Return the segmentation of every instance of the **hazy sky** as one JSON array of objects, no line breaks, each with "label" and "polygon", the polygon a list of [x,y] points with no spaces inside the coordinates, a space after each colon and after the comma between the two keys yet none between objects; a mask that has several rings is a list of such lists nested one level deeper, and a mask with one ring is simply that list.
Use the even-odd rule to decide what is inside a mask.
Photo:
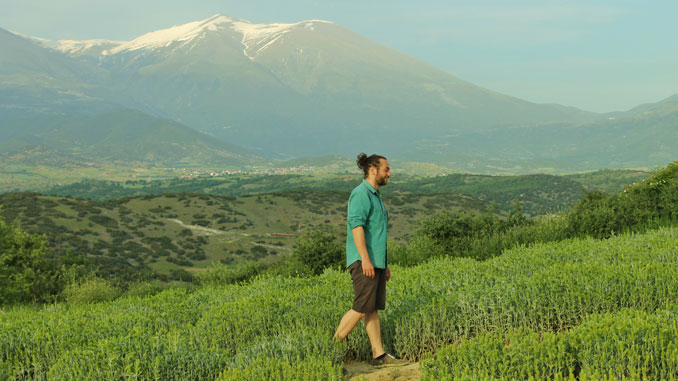
[{"label": "hazy sky", "polygon": [[475,0],[471,1],[335,0],[322,1],[300,0],[198,0],[194,1],[158,0],[0,0],[0,28],[49,39],[102,39],[128,40],[147,32],[205,18],[220,13],[257,23],[276,22],[294,22],[310,19],[324,19],[343,25],[373,40],[429,63],[459,78],[499,92],[539,103],[557,103],[600,112],[626,110],[642,103],[655,102],[678,92],[678,0],[554,1],[495,1]]}]

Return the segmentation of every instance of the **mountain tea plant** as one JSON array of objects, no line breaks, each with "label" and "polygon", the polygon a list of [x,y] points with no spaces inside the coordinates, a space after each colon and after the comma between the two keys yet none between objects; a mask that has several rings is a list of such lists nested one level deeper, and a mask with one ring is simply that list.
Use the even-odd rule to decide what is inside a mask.
[{"label": "mountain tea plant", "polygon": [[[428,357],[423,366],[425,377],[449,377],[538,378],[550,371],[567,379],[572,374],[627,378],[660,375],[664,378],[678,377],[675,365],[675,314],[660,312],[678,302],[678,229],[662,229],[641,235],[622,235],[605,241],[581,239],[517,248],[483,263],[470,259],[441,258],[410,268],[393,266],[393,277],[388,288],[388,307],[381,316],[385,348],[399,357],[417,360],[439,350],[438,358]],[[351,303],[352,295],[349,276],[343,271],[330,270],[310,278],[258,277],[246,284],[226,285],[210,284],[192,290],[175,288],[145,297],[128,296],[109,302],[76,305],[56,304],[39,307],[16,307],[0,313],[0,377],[8,379],[341,379],[342,362],[349,359],[368,360],[370,355],[369,339],[361,329],[352,334],[346,344],[333,344],[331,338],[334,327]],[[624,368],[610,368],[609,358],[623,360]],[[502,350],[506,344],[519,354]],[[552,367],[539,368],[540,363],[552,363]],[[497,360],[488,367],[486,358]],[[582,348],[574,353],[568,346]],[[638,321],[631,327],[625,320]]]}]

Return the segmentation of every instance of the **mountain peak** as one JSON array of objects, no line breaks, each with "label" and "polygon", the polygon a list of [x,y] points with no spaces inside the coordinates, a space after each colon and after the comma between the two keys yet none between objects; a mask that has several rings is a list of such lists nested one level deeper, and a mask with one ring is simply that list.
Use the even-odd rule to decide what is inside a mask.
[{"label": "mountain peak", "polygon": [[207,19],[174,26],[169,28],[155,31],[142,35],[111,50],[104,52],[104,54],[113,54],[125,51],[130,51],[142,49],[150,49],[168,46],[174,42],[181,42],[189,41],[197,37],[201,36],[207,31],[218,31],[238,20],[222,14],[217,14]]},{"label": "mountain peak", "polygon": [[281,23],[255,24],[244,20],[236,19],[224,14],[217,14],[206,19],[174,26],[170,28],[147,33],[129,42],[122,44],[102,53],[108,55],[128,51],[133,51],[143,49],[155,49],[169,46],[177,42],[187,43],[197,38],[201,38],[210,32],[218,32],[224,30],[230,30],[242,35],[241,41],[244,46],[244,54],[251,59],[255,58],[257,54],[268,47],[292,29],[298,27],[302,27],[312,31],[317,23],[326,23],[331,24],[331,22],[322,20],[310,20],[294,23]]}]

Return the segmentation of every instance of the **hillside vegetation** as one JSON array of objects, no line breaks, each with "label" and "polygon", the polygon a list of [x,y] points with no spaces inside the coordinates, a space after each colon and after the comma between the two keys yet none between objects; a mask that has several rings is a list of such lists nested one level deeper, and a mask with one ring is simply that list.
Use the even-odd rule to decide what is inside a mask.
[{"label": "hillside vegetation", "polygon": [[[155,278],[190,280],[196,272],[214,262],[233,264],[249,261],[279,262],[288,257],[300,234],[307,228],[324,226],[339,234],[345,234],[346,208],[349,193],[344,191],[290,191],[237,197],[190,193],[137,196],[105,201],[93,201],[28,193],[13,193],[0,195],[0,200],[5,220],[15,222],[28,233],[44,234],[53,256],[62,257],[69,252],[87,256],[99,275],[124,280]],[[421,195],[401,194],[389,196],[386,200],[391,218],[390,237],[399,241],[411,234],[422,216],[440,209],[485,212],[490,210],[488,204],[468,196],[453,194],[435,194]]]},{"label": "hillside vegetation", "polygon": [[[352,301],[350,279],[345,273],[331,270],[312,278],[265,277],[255,279],[251,284],[203,287],[195,290],[171,289],[149,297],[128,296],[109,303],[74,305],[55,304],[41,308],[16,308],[0,314],[0,376],[18,379],[112,379],[134,377],[146,379],[340,379],[342,359],[366,359],[370,356],[367,336],[361,328],[352,333],[348,344],[334,345],[331,340],[332,330]],[[441,258],[410,268],[395,267],[388,289],[388,307],[381,316],[386,349],[399,356],[415,360],[447,344],[492,334],[477,345],[508,332],[510,343],[519,344],[512,330],[521,329],[541,334],[554,333],[578,327],[589,318],[594,321],[572,331],[573,336],[594,326],[597,313],[624,313],[628,308],[640,327],[656,325],[657,318],[667,323],[667,333],[675,326],[675,315],[653,318],[654,312],[678,301],[678,229],[664,229],[642,235],[626,235],[605,241],[582,239],[511,250],[499,257],[483,262],[466,259]],[[613,349],[618,342],[648,343],[617,352],[617,363],[600,361],[601,356],[612,356],[610,352],[588,357],[580,353],[576,364],[553,362],[550,373],[567,378],[574,365],[583,374],[632,378],[637,375],[678,377],[678,368],[670,366],[676,336],[657,336],[657,330],[628,329],[615,332],[620,341],[611,342],[603,337],[595,339]],[[468,360],[463,374],[456,371],[454,357],[441,356],[423,366],[424,376],[433,379],[439,374],[452,378],[467,375],[544,375],[530,365],[522,374],[518,360],[514,368],[485,368],[485,356],[474,355],[472,344],[465,344],[457,350]],[[559,341],[549,340],[540,344],[547,350],[544,355],[559,356]],[[657,356],[640,363],[630,360],[645,355],[646,344],[658,348]],[[534,336],[526,336],[514,352],[530,353]],[[489,359],[500,359],[501,353],[488,352]]]},{"label": "hillside vegetation", "polygon": [[567,175],[563,176],[580,183],[589,191],[597,190],[612,193],[621,191],[625,186],[645,180],[651,175],[651,172],[638,170],[601,170],[597,171],[578,174]]}]

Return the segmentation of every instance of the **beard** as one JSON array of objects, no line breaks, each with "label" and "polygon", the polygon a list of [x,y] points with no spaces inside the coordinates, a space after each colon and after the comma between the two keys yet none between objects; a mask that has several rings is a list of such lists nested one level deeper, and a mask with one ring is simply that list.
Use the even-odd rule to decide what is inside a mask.
[{"label": "beard", "polygon": [[378,186],[382,186],[387,184],[388,180],[388,178],[384,176],[377,176],[375,179],[375,181]]}]

